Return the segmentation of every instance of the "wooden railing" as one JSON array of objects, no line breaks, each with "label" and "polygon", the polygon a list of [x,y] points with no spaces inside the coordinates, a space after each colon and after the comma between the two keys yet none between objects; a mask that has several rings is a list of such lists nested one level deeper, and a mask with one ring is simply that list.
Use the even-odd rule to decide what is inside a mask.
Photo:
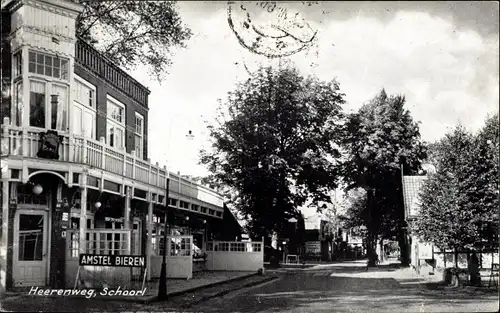
[{"label": "wooden railing", "polygon": [[[131,243],[130,239],[131,230],[94,229],[86,231],[85,246],[85,253],[100,255],[130,255],[131,248],[130,243]],[[79,257],[79,247],[80,243],[79,238],[79,229],[67,229],[67,259],[74,259]]]},{"label": "wooden railing", "polygon": [[207,251],[214,252],[212,251],[219,252],[263,252],[263,242],[252,242],[230,241],[208,241],[207,244]]},{"label": "wooden railing", "polygon": [[148,106],[147,99],[150,91],[117,66],[111,61],[107,59],[95,49],[79,38],[76,43],[75,52],[75,61],[100,77],[102,77],[114,86],[146,107]]},{"label": "wooden railing", "polygon": [[[170,191],[211,204],[222,210],[223,202],[222,197],[217,193],[209,188],[198,184],[182,176],[167,172],[166,166],[160,167],[158,162],[154,165],[147,161],[135,157],[134,151],[130,154],[123,150],[118,150],[107,146],[103,137],[98,141],[78,136],[63,135],[59,150],[59,161],[70,162],[84,164],[139,181],[159,188],[164,191],[166,184],[166,177],[170,176]],[[4,118],[1,135],[2,155],[15,155],[32,158],[37,158],[40,138],[40,130],[29,129],[10,125],[9,118]]]},{"label": "wooden railing", "polygon": [[[193,254],[192,240],[192,236],[178,235],[168,235],[167,238],[167,255],[171,257],[175,257],[177,256],[181,257],[190,256]],[[162,256],[164,247],[164,235],[154,235],[152,238],[152,254],[155,256]]]}]

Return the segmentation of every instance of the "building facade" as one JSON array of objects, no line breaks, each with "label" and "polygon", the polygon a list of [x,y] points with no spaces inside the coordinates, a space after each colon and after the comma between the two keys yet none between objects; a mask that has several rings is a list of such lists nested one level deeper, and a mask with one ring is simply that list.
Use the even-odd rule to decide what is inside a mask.
[{"label": "building facade", "polygon": [[[1,191],[2,221],[0,268],[2,286],[9,288],[32,286],[63,287],[75,281],[73,268],[67,266],[83,253],[102,254],[145,255],[149,265],[152,258],[162,253],[163,232],[178,237],[174,243],[169,243],[169,257],[192,255],[194,247],[203,248],[207,239],[220,237],[217,231],[226,215],[222,197],[213,190],[173,173],[148,159],[148,96],[150,91],[75,35],[75,20],[83,8],[77,1],[61,0],[2,0],[2,41],[1,164],[2,170]],[[150,277],[160,269],[143,269],[133,273]],[[165,215],[167,181],[169,181],[169,207]]]}]

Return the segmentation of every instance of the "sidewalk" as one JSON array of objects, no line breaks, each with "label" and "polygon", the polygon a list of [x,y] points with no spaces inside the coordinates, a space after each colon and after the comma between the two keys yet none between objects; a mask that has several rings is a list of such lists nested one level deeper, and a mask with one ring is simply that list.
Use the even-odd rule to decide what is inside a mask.
[{"label": "sidewalk", "polygon": [[[192,279],[167,279],[167,296],[172,297],[195,291],[200,289],[207,288],[234,281],[244,280],[244,279],[258,275],[256,272],[217,271],[211,272],[206,271],[202,272],[194,272]],[[98,290],[96,294],[93,298],[101,300],[136,302],[142,303],[151,302],[157,300],[159,280],[156,280],[145,283],[146,293],[142,296],[127,296],[121,295],[115,296],[105,295],[100,295]],[[8,293],[8,299],[15,299],[32,298],[61,298],[61,296],[53,295],[46,296],[30,295],[28,290],[22,292]],[[142,290],[142,281],[135,281],[130,284],[119,288],[123,291],[128,290]],[[71,295],[67,296],[62,296],[66,299],[71,298],[85,298],[85,295]],[[48,288],[40,288],[45,290]]]}]

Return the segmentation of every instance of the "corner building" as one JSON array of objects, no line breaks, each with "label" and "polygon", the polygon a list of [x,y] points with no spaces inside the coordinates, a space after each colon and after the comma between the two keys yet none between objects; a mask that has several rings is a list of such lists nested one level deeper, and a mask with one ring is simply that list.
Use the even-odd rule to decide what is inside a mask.
[{"label": "corner building", "polygon": [[[2,283],[8,289],[31,286],[72,287],[75,282],[79,254],[116,255],[144,255],[149,268],[95,269],[93,273],[80,273],[88,282],[93,278],[111,285],[117,278],[127,281],[144,277],[153,278],[159,275],[164,231],[172,238],[167,241],[168,257],[191,257],[184,262],[192,262],[194,248],[204,249],[208,238],[235,240],[234,233],[219,233],[225,213],[222,197],[213,190],[166,170],[148,159],[148,98],[150,91],[75,35],[75,20],[83,8],[77,1],[59,0],[8,0],[1,3],[2,27],[1,178],[1,235],[0,268]],[[170,178],[170,197],[166,220],[164,211],[167,177]],[[181,267],[174,261],[168,269],[168,276],[175,277],[176,266]]]}]

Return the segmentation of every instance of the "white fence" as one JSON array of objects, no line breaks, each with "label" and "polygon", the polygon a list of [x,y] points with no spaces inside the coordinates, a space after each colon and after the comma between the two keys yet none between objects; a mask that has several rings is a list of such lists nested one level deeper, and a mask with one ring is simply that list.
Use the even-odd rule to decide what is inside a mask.
[{"label": "white fence", "polygon": [[[172,278],[183,278],[188,279],[192,278],[193,268],[193,251],[192,246],[193,240],[192,236],[172,236],[167,236],[167,250],[166,261],[167,277]],[[164,239],[163,235],[157,235],[152,238],[152,248],[151,263],[149,267],[151,274],[151,278],[156,278],[160,277],[162,260],[163,260],[163,255]]]},{"label": "white fence", "polygon": [[212,242],[207,242],[207,260],[206,265],[208,270],[219,271],[257,271],[264,268],[264,242],[240,242],[214,241]]},{"label": "white fence", "polygon": [[[130,247],[130,230],[93,229],[87,230],[85,244],[86,242],[85,253],[100,255],[129,255]],[[130,268],[122,267],[92,266],[81,266],[79,273],[79,285],[83,284],[86,287],[98,288],[105,287],[114,288],[120,286],[125,287],[131,282],[133,273]],[[74,286],[79,266],[79,229],[67,229],[66,248],[65,281],[68,288]]]}]

